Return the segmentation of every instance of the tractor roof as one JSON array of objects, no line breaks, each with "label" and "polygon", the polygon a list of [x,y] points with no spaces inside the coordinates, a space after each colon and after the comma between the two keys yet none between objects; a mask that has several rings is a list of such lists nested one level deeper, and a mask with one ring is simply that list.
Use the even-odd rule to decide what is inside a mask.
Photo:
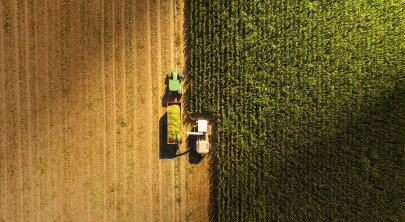
[{"label": "tractor roof", "polygon": [[207,132],[207,120],[198,120],[198,132]]},{"label": "tractor roof", "polygon": [[178,80],[169,80],[169,90],[172,91],[176,91],[180,90],[180,81]]}]

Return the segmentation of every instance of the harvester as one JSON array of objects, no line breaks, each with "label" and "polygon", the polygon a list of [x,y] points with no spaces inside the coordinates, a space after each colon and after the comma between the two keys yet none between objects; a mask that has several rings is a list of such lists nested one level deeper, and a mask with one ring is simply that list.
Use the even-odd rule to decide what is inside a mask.
[{"label": "harvester", "polygon": [[209,120],[203,119],[199,119],[196,121],[197,125],[198,126],[192,127],[194,128],[194,132],[188,132],[189,137],[191,135],[196,136],[196,151],[203,156],[209,152],[210,147],[209,138],[211,135],[211,126],[208,121]]}]

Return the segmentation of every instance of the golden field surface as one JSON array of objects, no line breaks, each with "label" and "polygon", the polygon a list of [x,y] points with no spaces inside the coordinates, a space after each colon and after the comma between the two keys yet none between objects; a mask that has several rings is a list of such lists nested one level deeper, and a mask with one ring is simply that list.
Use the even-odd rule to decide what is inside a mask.
[{"label": "golden field surface", "polygon": [[[163,0],[87,0],[83,1],[61,0],[56,1],[36,0],[1,0],[0,6],[0,221],[207,221],[212,219],[212,180],[214,156],[213,152],[203,158],[194,152],[178,155],[187,151],[186,136],[191,124],[185,124],[183,128],[183,144],[177,147],[166,145],[165,125],[166,102],[174,99],[165,95],[167,70],[174,68],[185,69],[184,18],[185,6],[183,1]],[[183,110],[183,123],[188,118]]]}]

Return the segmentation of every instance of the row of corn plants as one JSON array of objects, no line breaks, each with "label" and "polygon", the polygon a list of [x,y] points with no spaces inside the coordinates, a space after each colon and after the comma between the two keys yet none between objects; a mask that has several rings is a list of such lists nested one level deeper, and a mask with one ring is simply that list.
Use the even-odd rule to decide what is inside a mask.
[{"label": "row of corn plants", "polygon": [[405,108],[405,2],[397,0],[374,1],[366,0],[244,0],[238,1],[216,0],[190,0],[190,28],[189,37],[191,46],[190,67],[191,87],[190,112],[216,115],[218,140],[216,155],[218,159],[218,175],[217,221],[287,221],[312,220],[399,221],[405,218]]}]

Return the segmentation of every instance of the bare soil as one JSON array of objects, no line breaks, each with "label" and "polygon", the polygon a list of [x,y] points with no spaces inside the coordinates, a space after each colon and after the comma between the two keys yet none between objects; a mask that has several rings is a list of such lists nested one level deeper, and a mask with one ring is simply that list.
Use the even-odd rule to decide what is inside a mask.
[{"label": "bare soil", "polygon": [[[168,70],[174,68],[185,70],[183,75],[187,83],[186,52],[184,41],[185,6],[183,1],[165,0],[135,0],[56,1],[28,0],[22,1],[2,0],[0,7],[0,221],[212,221],[212,201],[214,152],[201,158],[194,150],[188,151],[192,144],[187,144],[187,131],[191,130],[192,123],[183,111],[183,144],[179,146],[166,145],[165,125],[166,121],[166,102],[175,99],[166,95],[166,75]],[[186,84],[185,93],[179,100],[186,102],[188,90]]]}]

